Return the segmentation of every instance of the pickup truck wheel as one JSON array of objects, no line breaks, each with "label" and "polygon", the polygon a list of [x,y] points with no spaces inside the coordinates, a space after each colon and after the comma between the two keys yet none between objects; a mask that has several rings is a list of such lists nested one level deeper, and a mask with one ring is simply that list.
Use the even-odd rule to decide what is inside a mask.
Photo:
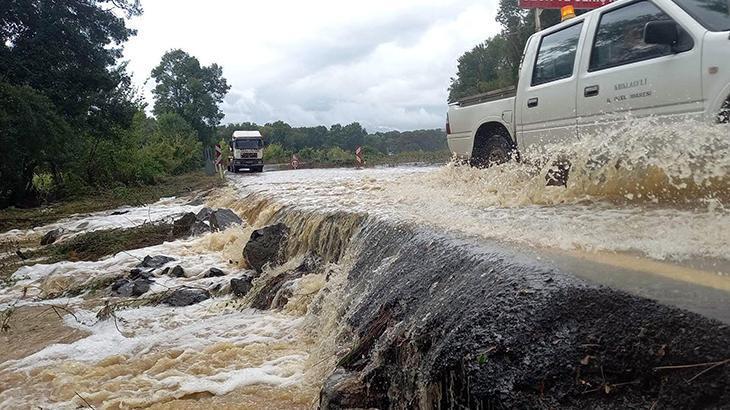
[{"label": "pickup truck wheel", "polygon": [[498,131],[493,131],[491,136],[487,138],[478,136],[475,145],[473,154],[470,160],[470,165],[479,168],[485,168],[505,163],[511,160],[514,156],[515,150],[502,133]]}]

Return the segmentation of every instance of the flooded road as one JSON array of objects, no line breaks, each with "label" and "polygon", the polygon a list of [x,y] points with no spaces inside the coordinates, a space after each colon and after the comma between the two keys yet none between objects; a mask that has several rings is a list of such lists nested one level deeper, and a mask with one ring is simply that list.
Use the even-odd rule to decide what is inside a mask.
[{"label": "flooded road", "polygon": [[[519,255],[517,267],[544,263],[537,271],[536,293],[553,281],[554,269],[730,323],[730,223],[727,144],[715,130],[706,131],[708,153],[641,150],[636,139],[622,137],[635,155],[617,160],[605,160],[610,143],[573,147],[573,171],[566,187],[545,187],[546,165],[517,163],[481,170],[458,165],[356,169],[320,169],[228,175],[229,185],[202,198],[169,198],[149,206],[73,217],[45,227],[0,234],[0,238],[30,244],[52,229],[63,229],[62,241],[94,230],[176,219],[187,212],[198,212],[204,207],[231,209],[245,221],[228,229],[120,253],[94,261],[67,261],[21,267],[0,290],[0,311],[7,315],[10,330],[0,335],[14,353],[2,357],[0,365],[0,408],[75,408],[90,404],[98,408],[311,408],[317,405],[324,380],[349,355],[358,314],[370,308],[364,295],[404,292],[402,286],[418,288],[418,275],[433,276],[422,292],[437,309],[416,317],[426,320],[450,303],[457,288],[470,289],[493,270],[482,273],[474,247],[485,246],[497,265],[512,265],[508,255]],[[253,229],[279,222],[291,228],[284,265],[267,267],[253,283],[252,296],[237,298],[230,293],[231,280],[251,271],[241,253]],[[150,254],[173,258],[154,272],[149,292],[139,298],[121,298],[109,293],[108,281],[125,276]],[[182,286],[210,290],[213,297],[191,306],[171,307],[154,302],[155,297]],[[416,238],[420,255],[402,255],[402,267],[387,248]],[[357,278],[372,275],[377,281],[392,275],[397,290],[384,281],[382,292]],[[251,309],[255,297],[271,290],[275,283],[268,310]],[[161,269],[181,265],[186,275],[174,278]],[[475,273],[460,283],[454,276],[463,271]],[[382,238],[386,249],[367,249]],[[224,271],[224,276],[208,276],[211,267]],[[300,271],[315,254],[315,267]],[[419,303],[404,303],[401,309],[418,309]],[[369,260],[369,252],[381,253],[382,258]],[[485,314],[485,309],[473,309],[475,315]]]}]

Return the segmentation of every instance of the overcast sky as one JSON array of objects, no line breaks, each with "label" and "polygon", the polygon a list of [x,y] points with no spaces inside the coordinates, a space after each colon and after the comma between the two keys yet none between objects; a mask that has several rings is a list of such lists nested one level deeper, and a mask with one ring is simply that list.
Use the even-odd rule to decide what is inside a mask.
[{"label": "overcast sky", "polygon": [[[296,126],[343,124],[358,121],[369,130],[440,128],[445,121],[447,90],[450,77],[455,75],[457,57],[497,31],[495,0],[370,0],[366,1],[292,0],[143,0],[144,14],[130,21],[139,34],[125,45],[125,55],[139,87],[145,82],[165,51],[180,48],[199,58],[204,66],[214,62],[223,66],[224,76],[232,87],[221,106],[225,114],[224,123],[250,121],[262,124],[280,119]],[[145,86],[148,103],[152,103],[149,92],[153,85],[150,80]]]}]

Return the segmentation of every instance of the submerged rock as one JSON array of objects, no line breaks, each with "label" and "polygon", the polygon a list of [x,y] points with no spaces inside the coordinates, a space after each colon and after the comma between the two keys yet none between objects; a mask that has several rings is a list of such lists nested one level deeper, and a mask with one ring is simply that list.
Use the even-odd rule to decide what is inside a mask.
[{"label": "submerged rock", "polygon": [[212,209],[208,207],[204,207],[197,213],[196,218],[199,221],[207,221],[210,215],[213,210]]},{"label": "submerged rock", "polygon": [[210,298],[211,296],[210,292],[205,289],[186,287],[182,287],[176,289],[163,299],[161,303],[176,307],[187,306],[199,303]]},{"label": "submerged rock", "polygon": [[243,221],[232,210],[228,209],[217,209],[209,213],[209,219],[210,227],[211,231],[221,231],[226,229],[231,226],[236,225],[240,225]]},{"label": "submerged rock", "polygon": [[175,260],[174,258],[162,255],[150,256],[149,255],[144,258],[142,262],[137,265],[138,268],[143,268],[145,267],[150,268],[154,268],[156,269],[161,267],[170,262]]},{"label": "submerged rock", "polygon": [[229,209],[219,209],[215,210],[205,207],[196,214],[190,212],[185,214],[173,223],[173,234],[177,237],[192,235],[199,235],[207,232],[211,232],[223,230],[231,226],[242,223],[242,220],[234,212]]},{"label": "submerged rock", "polygon": [[230,284],[231,291],[235,296],[240,297],[244,296],[250,291],[253,286],[252,282],[255,276],[249,275],[245,275],[239,278],[232,278]]},{"label": "submerged rock", "polygon": [[112,284],[111,288],[112,292],[118,296],[127,297],[138,297],[148,292],[153,281],[146,278],[138,278],[133,280],[125,278],[119,279]]},{"label": "submerged rock", "polygon": [[183,268],[179,265],[174,266],[169,272],[169,276],[181,278],[181,277],[185,277],[185,272]]},{"label": "submerged rock", "polygon": [[248,242],[246,244],[243,251],[243,256],[249,266],[259,273],[261,273],[264,265],[269,264],[273,266],[277,265],[281,263],[281,253],[286,243],[288,235],[288,228],[282,223],[277,224],[258,229],[253,231]]},{"label": "submerged rock", "polygon": [[224,276],[227,274],[225,272],[220,269],[213,267],[208,270],[204,276],[204,277],[208,278],[213,277],[219,277]]},{"label": "submerged rock", "polygon": [[57,241],[63,232],[63,229],[59,228],[57,228],[46,233],[41,240],[41,245],[48,245],[53,243]]},{"label": "submerged rock", "polygon": [[139,278],[150,279],[154,277],[154,268],[145,270],[140,268],[133,268],[130,272],[129,276],[127,277],[131,280],[134,280]]},{"label": "submerged rock", "polygon": [[199,222],[194,213],[190,212],[185,214],[181,217],[173,222],[173,235],[177,237],[186,235],[190,234],[193,226],[197,222]]}]

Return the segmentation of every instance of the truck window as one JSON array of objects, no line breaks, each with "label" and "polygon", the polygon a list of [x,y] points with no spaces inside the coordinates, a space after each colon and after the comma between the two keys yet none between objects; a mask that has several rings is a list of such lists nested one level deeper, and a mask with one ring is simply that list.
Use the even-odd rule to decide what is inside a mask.
[{"label": "truck window", "polygon": [[711,31],[726,31],[730,30],[730,1],[726,0],[674,0],[678,5],[694,18],[707,29]]},{"label": "truck window", "polygon": [[238,149],[257,149],[263,146],[263,141],[258,139],[237,139],[235,142],[235,148]]},{"label": "truck window", "polygon": [[582,22],[565,28],[561,30],[544,36],[541,40],[534,66],[532,80],[533,86],[550,82],[561,79],[570,77],[573,73],[574,66],[577,47],[582,27]]},{"label": "truck window", "polygon": [[[671,20],[671,18],[656,6],[648,1],[642,1],[623,7],[606,12],[601,17],[596,34],[589,64],[589,72],[673,54],[672,47],[668,45],[646,44],[643,40],[643,31],[647,22],[654,21]],[[687,40],[691,43],[691,39],[686,35]],[[691,45],[684,49],[691,49]]]}]

